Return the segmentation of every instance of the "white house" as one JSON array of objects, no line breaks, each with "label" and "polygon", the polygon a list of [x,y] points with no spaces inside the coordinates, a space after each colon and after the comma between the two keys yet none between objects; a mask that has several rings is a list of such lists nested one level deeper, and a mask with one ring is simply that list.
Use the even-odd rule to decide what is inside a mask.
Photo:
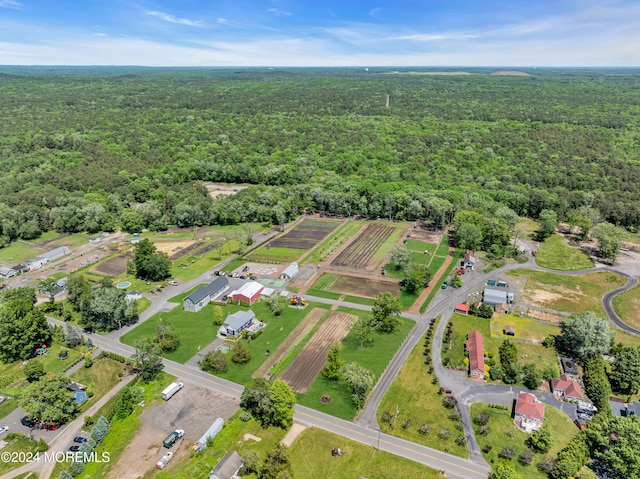
[{"label": "white house", "polygon": [[208,304],[219,295],[229,288],[228,278],[224,276],[218,276],[216,279],[207,285],[202,287],[191,293],[191,294],[184,298],[183,303],[185,311],[193,312],[197,312]]}]

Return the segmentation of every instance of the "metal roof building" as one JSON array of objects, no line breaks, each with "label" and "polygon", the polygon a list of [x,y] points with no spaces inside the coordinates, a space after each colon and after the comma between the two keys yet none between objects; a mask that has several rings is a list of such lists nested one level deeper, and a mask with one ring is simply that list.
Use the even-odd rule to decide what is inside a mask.
[{"label": "metal roof building", "polygon": [[488,288],[484,288],[483,303],[487,305],[494,306],[503,303],[507,303],[507,292]]},{"label": "metal roof building", "polygon": [[207,285],[200,288],[195,291],[188,296],[184,298],[183,303],[185,311],[197,312],[209,303],[213,299],[224,291],[229,287],[229,283],[227,277],[223,276],[218,276],[216,279]]}]

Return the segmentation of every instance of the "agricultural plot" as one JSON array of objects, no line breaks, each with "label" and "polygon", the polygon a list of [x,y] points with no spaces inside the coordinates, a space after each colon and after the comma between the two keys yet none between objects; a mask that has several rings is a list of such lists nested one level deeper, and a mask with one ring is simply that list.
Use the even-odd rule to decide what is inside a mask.
[{"label": "agricultural plot", "polygon": [[335,341],[340,341],[345,338],[348,333],[349,327],[352,321],[356,319],[352,314],[337,312],[332,314],[320,327],[316,333],[295,358],[280,378],[291,386],[292,390],[299,393],[303,393],[310,387],[314,380],[325,364],[326,355],[331,345]]},{"label": "agricultural plot", "polygon": [[397,280],[391,280],[380,278],[371,278],[361,277],[355,278],[351,276],[341,275],[326,273],[321,276],[313,286],[313,289],[318,289],[342,295],[355,296],[375,299],[381,292],[390,292],[395,296],[399,295],[401,288]]},{"label": "agricultural plot", "polygon": [[332,265],[354,268],[370,271],[376,268],[381,258],[376,258],[376,254],[398,230],[396,227],[374,223],[369,225],[333,260]]},{"label": "agricultural plot", "polygon": [[305,250],[299,249],[278,247],[280,248],[264,246],[244,257],[253,262],[273,263],[280,264],[291,262],[297,260],[301,255],[305,253]]},{"label": "agricultural plot", "polygon": [[116,277],[120,275],[125,273],[127,269],[126,266],[128,261],[133,260],[133,254],[130,252],[128,253],[111,258],[101,263],[95,267],[95,270],[101,273],[111,276]]},{"label": "agricultural plot", "polygon": [[308,250],[314,247],[342,223],[338,221],[326,220],[319,220],[305,219],[291,230],[270,242],[271,247],[276,248],[288,248]]}]

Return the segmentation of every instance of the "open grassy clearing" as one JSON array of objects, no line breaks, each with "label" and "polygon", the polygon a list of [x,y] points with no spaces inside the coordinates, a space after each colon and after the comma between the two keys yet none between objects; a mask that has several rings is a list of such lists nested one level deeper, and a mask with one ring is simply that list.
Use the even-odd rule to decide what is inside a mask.
[{"label": "open grassy clearing", "polygon": [[370,306],[374,304],[374,300],[370,298],[363,298],[355,296],[347,295],[341,295],[341,294],[323,290],[319,290],[314,288],[309,288],[306,293],[311,296],[315,296],[330,299],[339,300],[342,298],[343,301],[348,302],[359,304],[369,305]]},{"label": "open grassy clearing", "polygon": [[348,220],[332,233],[309,254],[303,261],[303,263],[318,263],[324,261],[346,241],[358,232],[364,223],[352,220]]},{"label": "open grassy clearing", "polygon": [[[358,340],[351,331],[342,342],[341,355],[347,363],[355,361],[375,374],[377,379],[382,373],[404,339],[414,325],[413,321],[406,319],[401,319],[401,323],[398,329],[392,334],[384,334],[374,333],[374,341],[370,344],[366,344],[361,348]],[[351,420],[357,412],[354,405],[346,382],[342,380],[337,382],[328,380],[319,373],[309,389],[306,393],[297,395],[298,403],[344,419]],[[337,310],[358,316],[368,313],[365,311],[355,310],[341,307]],[[324,395],[329,395],[333,400],[327,404],[320,403],[320,398]]]},{"label": "open grassy clearing", "polygon": [[90,235],[83,233],[77,233],[75,234],[61,235],[56,239],[50,242],[49,244],[52,248],[60,246],[66,246],[72,248],[84,244],[88,243]]},{"label": "open grassy clearing", "polygon": [[7,265],[11,266],[36,256],[45,252],[45,249],[38,248],[22,242],[16,241],[5,247],[0,249],[0,262],[6,263]]},{"label": "open grassy clearing", "polygon": [[586,311],[593,311],[601,316],[605,316],[602,299],[607,292],[620,287],[626,284],[626,279],[620,275],[610,272],[602,272],[592,273],[576,276],[570,276],[553,273],[522,269],[508,271],[507,275],[518,277],[523,285],[523,297],[531,305],[571,313],[578,313]]},{"label": "open grassy clearing", "polygon": [[[22,452],[28,452],[35,453],[38,449],[38,442],[25,437],[26,438],[17,438],[12,441],[2,449],[2,454]],[[20,456],[18,454],[15,461],[5,460],[0,461],[0,475],[2,475],[20,467],[27,462],[19,462]]]},{"label": "open grassy clearing", "polygon": [[539,224],[534,220],[529,218],[525,218],[521,217],[521,218],[517,225],[517,229],[521,232],[521,237],[525,239],[534,239],[536,233],[539,228]]},{"label": "open grassy clearing", "polygon": [[[491,353],[498,362],[498,349],[504,340],[491,335],[491,320],[474,316],[467,316],[459,314],[453,314],[450,320],[453,324],[453,332],[451,341],[443,345],[442,356],[443,360],[449,358],[450,362],[449,367],[465,369],[464,360],[464,346],[468,332],[475,329],[482,333],[485,354]],[[539,344],[547,334],[559,334],[559,328],[541,323],[536,325],[534,320],[526,320],[522,327],[527,328],[530,323],[533,329],[529,336],[535,343],[515,339],[513,342],[516,346],[518,351],[518,360],[521,364],[534,363],[538,369],[542,369],[548,364],[557,364],[556,351],[552,348],[546,348]]]},{"label": "open grassy clearing", "polygon": [[5,400],[0,406],[0,419],[4,418],[12,412],[18,407],[19,403],[18,399],[10,397],[5,396]]},{"label": "open grassy clearing", "polygon": [[573,247],[567,245],[565,237],[561,235],[555,234],[547,238],[540,246],[536,255],[536,263],[540,266],[552,269],[564,271],[572,271],[590,268],[594,266],[593,262],[585,252],[577,248]]},{"label": "open grassy clearing", "polygon": [[[421,264],[428,265],[432,260],[433,255],[437,249],[437,245],[417,240],[409,240],[403,245],[410,251],[411,257],[411,261],[417,264]],[[404,271],[401,269],[396,269],[395,263],[389,262],[385,267],[387,271],[387,276],[399,279],[404,279]],[[428,251],[429,253],[425,255],[424,251]]]},{"label": "open grassy clearing", "polygon": [[640,329],[640,283],[629,290],[613,297],[612,303],[615,311],[625,323],[637,329]]},{"label": "open grassy clearing", "polygon": [[[490,463],[496,460],[504,447],[511,447],[516,453],[516,459],[510,461],[522,478],[547,479],[547,474],[538,470],[536,465],[544,455],[537,454],[532,464],[524,467],[517,461],[517,457],[527,448],[525,442],[529,435],[516,427],[510,415],[512,411],[504,411],[493,409],[481,403],[473,403],[471,407],[471,417],[474,418],[482,412],[488,413],[490,419],[487,425],[491,431],[486,435],[479,435],[479,425],[474,423],[474,432],[481,450],[489,444],[492,448],[489,453],[483,453],[484,458]],[[545,405],[545,422],[550,428],[554,439],[553,446],[546,456],[555,457],[560,450],[579,432],[578,428],[574,425],[569,417],[552,407]]]},{"label": "open grassy clearing", "polygon": [[[499,339],[517,339],[527,341],[538,342],[548,335],[557,335],[561,333],[557,326],[544,322],[504,313],[495,313],[491,321],[491,337]],[[504,329],[508,326],[512,326],[516,328],[515,336],[508,336],[504,335]]]},{"label": "open grassy clearing", "polygon": [[[377,419],[382,431],[395,436],[443,451],[448,448],[449,453],[462,457],[468,457],[468,450],[466,444],[461,446],[455,443],[455,439],[460,433],[456,428],[456,422],[449,419],[449,414],[453,411],[444,407],[442,395],[438,394],[440,388],[439,384],[433,384],[434,374],[429,374],[423,355],[424,345],[421,341],[410,354],[399,373],[383,398],[377,411]],[[383,414],[387,412],[394,416],[397,406],[399,413],[394,426],[393,421],[389,424],[383,420]],[[442,429],[448,430],[452,436],[448,439],[441,439],[439,434]],[[422,424],[428,424],[430,428],[426,434],[422,434],[419,429]],[[407,419],[411,421],[407,428],[401,427]]]},{"label": "open grassy clearing", "polygon": [[73,373],[70,377],[73,381],[76,381],[86,386],[88,392],[93,394],[90,400],[82,404],[91,404],[95,402],[115,386],[120,381],[125,369],[123,364],[108,358],[103,358],[95,362],[90,368],[81,368]]},{"label": "open grassy clearing", "polygon": [[285,247],[275,247],[267,248],[267,246],[263,246],[253,252],[245,256],[246,259],[252,262],[275,263],[277,264],[295,261],[298,258],[305,253],[305,250]]},{"label": "open grassy clearing", "polygon": [[[302,432],[291,447],[290,455],[294,476],[307,479],[349,479],[361,477],[375,478],[386,477],[421,479],[436,479],[441,478],[439,472],[422,465],[389,453],[378,450],[374,447],[349,440],[318,428],[309,428]],[[331,457],[331,450],[334,446],[342,449],[344,455],[340,457]]]}]

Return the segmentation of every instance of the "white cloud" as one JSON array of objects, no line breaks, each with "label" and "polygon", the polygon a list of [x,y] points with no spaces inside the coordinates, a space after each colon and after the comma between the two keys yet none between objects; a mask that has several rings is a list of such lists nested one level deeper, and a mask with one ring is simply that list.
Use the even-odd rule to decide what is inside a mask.
[{"label": "white cloud", "polygon": [[369,11],[368,14],[370,16],[376,18],[383,12],[383,8],[378,7]]},{"label": "white cloud", "polygon": [[95,36],[104,37],[108,36],[107,35],[107,34],[101,32],[98,32],[94,33]]},{"label": "white cloud", "polygon": [[388,37],[387,40],[405,41],[428,42],[444,40],[468,39],[477,38],[477,35],[465,34],[413,34],[409,35],[394,37]]},{"label": "white cloud", "polygon": [[221,24],[227,24],[229,23],[228,19],[222,17],[218,17],[217,19],[216,17],[216,23]]},{"label": "white cloud", "polygon": [[14,9],[20,9],[22,4],[14,0],[0,0],[0,7]]},{"label": "white cloud", "polygon": [[204,26],[201,21],[175,17],[174,15],[168,14],[164,12],[156,11],[145,11],[146,14],[155,17],[159,18],[167,22],[183,25],[195,27],[200,27]]},{"label": "white cloud", "polygon": [[282,10],[277,8],[270,8],[266,10],[268,11],[266,12],[273,14],[277,16],[291,16],[291,12]]}]

